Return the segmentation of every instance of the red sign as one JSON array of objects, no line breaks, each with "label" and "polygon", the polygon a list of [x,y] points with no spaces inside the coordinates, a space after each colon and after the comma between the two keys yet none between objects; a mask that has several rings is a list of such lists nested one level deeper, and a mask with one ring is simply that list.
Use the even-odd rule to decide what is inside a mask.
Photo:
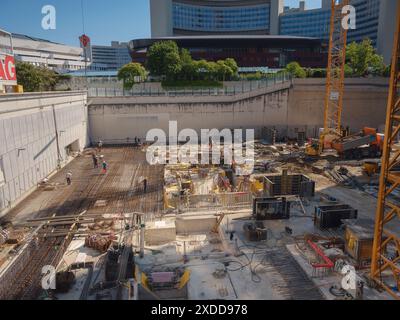
[{"label": "red sign", "polygon": [[86,48],[90,43],[90,38],[88,36],[84,34],[85,35],[83,35],[80,37],[79,38],[81,44],[83,48]]},{"label": "red sign", "polygon": [[0,57],[0,83],[6,82],[4,84],[8,85],[9,84],[16,84],[16,79],[17,81],[15,62],[14,57],[9,55],[4,55],[6,56]]}]

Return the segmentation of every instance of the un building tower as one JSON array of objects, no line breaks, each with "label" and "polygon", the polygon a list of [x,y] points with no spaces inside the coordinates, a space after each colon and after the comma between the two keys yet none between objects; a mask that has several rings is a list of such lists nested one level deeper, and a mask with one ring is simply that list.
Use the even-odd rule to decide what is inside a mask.
[{"label": "un building tower", "polygon": [[279,15],[284,11],[283,0],[150,0],[151,18],[151,30],[153,38],[162,37],[196,35],[276,35],[279,33]]}]

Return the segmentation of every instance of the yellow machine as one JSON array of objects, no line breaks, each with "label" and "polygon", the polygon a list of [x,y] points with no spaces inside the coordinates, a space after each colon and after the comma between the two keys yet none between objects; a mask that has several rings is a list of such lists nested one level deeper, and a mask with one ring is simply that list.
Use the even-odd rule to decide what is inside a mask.
[{"label": "yellow machine", "polygon": [[306,146],[306,150],[305,151],[308,156],[319,156],[323,151],[324,142],[325,138],[325,136],[322,132],[319,139],[313,139],[310,144],[309,142]]},{"label": "yellow machine", "polygon": [[396,299],[400,300],[400,236],[398,226],[400,222],[400,204],[391,195],[399,191],[400,183],[400,175],[397,169],[400,162],[400,150],[393,145],[398,141],[398,137],[400,130],[400,94],[399,90],[400,86],[400,0],[397,0],[397,19],[391,68],[390,86],[387,109],[385,132],[378,198],[375,223],[374,243],[372,251],[371,274],[372,279]]},{"label": "yellow machine", "polygon": [[306,154],[310,156],[317,156],[321,154],[325,146],[331,141],[342,136],[341,117],[343,106],[344,83],[345,71],[345,66],[347,39],[347,30],[342,27],[342,22],[345,16],[342,11],[343,7],[349,4],[349,0],[344,0],[339,2],[336,0],[331,0],[331,8],[330,33],[326,86],[324,113],[324,127],[323,131],[320,135],[319,140],[314,140],[310,143],[306,145]]},{"label": "yellow machine", "polygon": [[370,177],[378,172],[379,166],[377,162],[366,161],[365,163],[364,161],[363,168],[362,166],[364,172]]}]

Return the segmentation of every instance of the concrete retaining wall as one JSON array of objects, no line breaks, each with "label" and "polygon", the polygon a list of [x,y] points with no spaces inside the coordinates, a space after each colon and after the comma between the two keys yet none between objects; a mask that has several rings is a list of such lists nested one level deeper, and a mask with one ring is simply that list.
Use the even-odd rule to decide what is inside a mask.
[{"label": "concrete retaining wall", "polygon": [[[178,121],[178,130],[189,128],[199,131],[200,129],[247,128],[255,128],[257,137],[261,137],[261,129],[265,127],[278,129],[278,137],[297,137],[298,132],[305,132],[307,137],[317,137],[319,128],[323,126],[323,118],[325,87],[325,79],[295,79],[292,87],[290,82],[256,90],[251,92],[232,96],[184,96],[170,97],[105,97],[91,98],[89,110],[90,132],[91,138],[96,141],[100,139],[107,143],[117,143],[132,142],[135,136],[144,139],[148,130],[155,128],[163,129],[168,135],[168,121],[173,120]],[[384,124],[388,90],[388,79],[347,79],[344,99],[343,126],[349,126],[354,133],[365,126],[382,128]]]},{"label": "concrete retaining wall", "polygon": [[[388,85],[389,79],[382,78],[366,79],[356,79],[347,79],[345,83],[345,90],[343,106],[342,123],[344,127],[349,126],[352,132],[358,131],[365,126],[380,128],[382,133],[385,122],[388,91]],[[319,128],[323,127],[323,117],[325,90],[325,79],[295,79],[293,87],[290,91],[288,105],[288,116],[289,136],[295,136],[296,132],[307,132],[307,136],[317,137]]]},{"label": "concrete retaining wall", "polygon": [[85,92],[51,92],[53,93],[20,94],[0,95],[0,217],[9,209],[36,187],[37,183],[61,166],[65,165],[69,159],[69,154],[74,151],[79,151],[87,146],[88,138],[87,100]]},{"label": "concrete retaining wall", "polygon": [[108,97],[90,98],[89,105],[90,136],[96,141],[100,139],[107,143],[117,143],[132,142],[135,136],[144,140],[148,131],[155,128],[161,129],[168,134],[168,122],[174,120],[178,122],[178,130],[189,128],[194,129],[199,133],[201,129],[244,128],[252,128],[261,133],[261,128],[266,125],[274,125],[280,128],[286,128],[287,117],[288,94],[290,86],[290,82],[235,95],[182,96],[142,97]]}]

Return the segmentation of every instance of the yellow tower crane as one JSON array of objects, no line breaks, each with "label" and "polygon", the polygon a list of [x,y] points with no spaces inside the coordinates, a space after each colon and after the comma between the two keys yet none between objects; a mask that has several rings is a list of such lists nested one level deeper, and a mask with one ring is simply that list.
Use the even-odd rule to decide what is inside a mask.
[{"label": "yellow tower crane", "polygon": [[341,26],[347,12],[343,12],[343,8],[349,4],[349,0],[331,0],[331,10],[330,27],[329,46],[327,72],[326,87],[324,110],[324,127],[323,131],[320,135],[319,140],[316,140],[306,146],[306,154],[312,156],[316,156],[322,153],[325,143],[342,136],[341,129],[341,118],[343,107],[344,84],[346,51],[347,41],[347,29]]},{"label": "yellow tower crane", "polygon": [[398,201],[390,197],[400,186],[400,173],[397,168],[400,163],[400,148],[394,144],[398,139],[398,135],[400,131],[400,38],[400,0],[397,0],[397,18],[394,42],[393,55],[391,69],[390,85],[387,110],[385,133],[380,180],[375,226],[374,242],[373,247],[371,269],[371,278],[374,280],[395,298],[400,300],[400,205]]}]

